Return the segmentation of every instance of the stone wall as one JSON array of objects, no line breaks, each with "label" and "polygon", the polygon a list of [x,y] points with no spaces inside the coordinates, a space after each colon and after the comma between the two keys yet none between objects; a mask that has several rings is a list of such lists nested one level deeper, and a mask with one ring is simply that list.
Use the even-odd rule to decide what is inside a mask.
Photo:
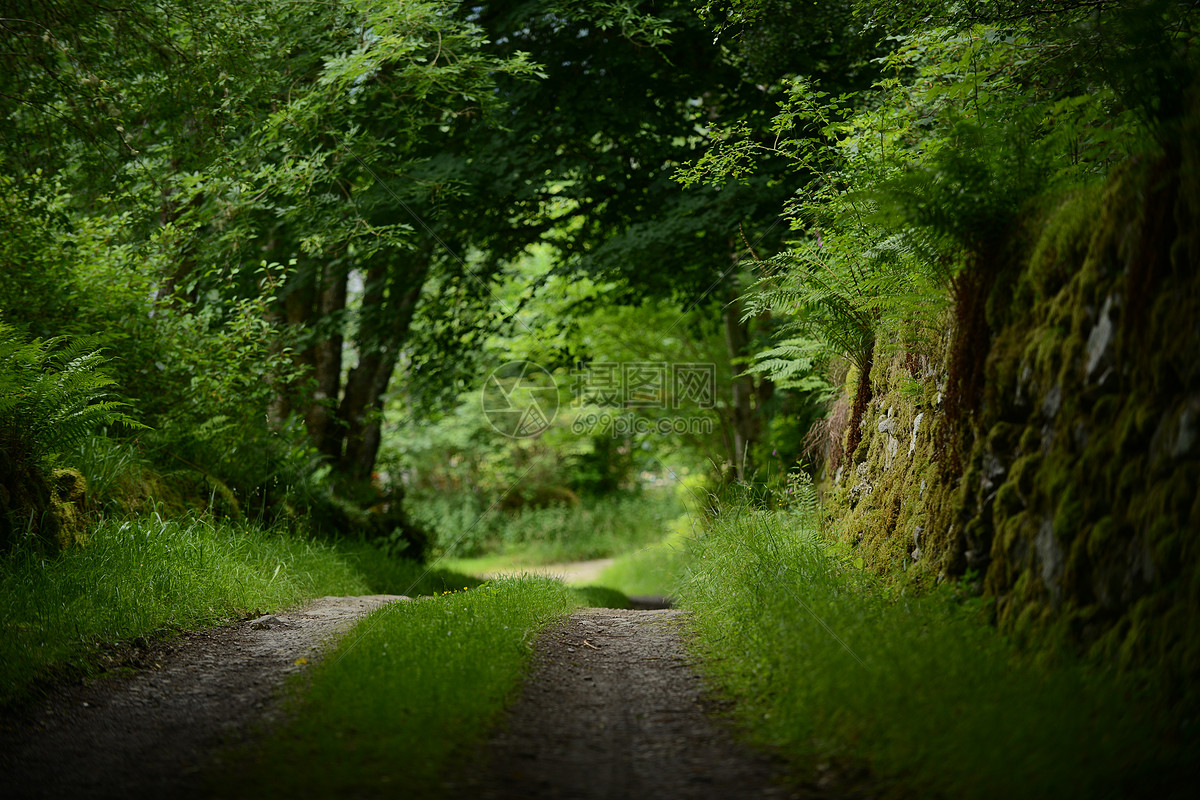
[{"label": "stone wall", "polygon": [[1178,679],[1200,674],[1200,231],[1200,131],[1191,131],[1179,151],[1124,164],[1107,183],[1062,199],[1028,221],[1012,257],[996,278],[986,306],[990,331],[984,390],[948,455],[941,402],[946,368],[899,357],[880,359],[872,375],[875,397],[863,422],[863,441],[828,494],[839,534],[878,570],[904,566],[921,581],[965,576],[993,598],[1000,626],[1019,635],[1060,630],[1098,656],[1131,667],[1159,664]]}]

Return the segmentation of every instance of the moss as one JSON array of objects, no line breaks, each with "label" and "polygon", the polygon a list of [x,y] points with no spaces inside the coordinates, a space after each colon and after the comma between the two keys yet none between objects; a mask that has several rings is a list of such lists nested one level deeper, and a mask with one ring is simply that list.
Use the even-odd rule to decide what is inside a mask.
[{"label": "moss", "polygon": [[1058,293],[1084,262],[1103,197],[1103,185],[1095,184],[1080,188],[1060,200],[1056,208],[1044,217],[1040,235],[1029,256],[1027,269],[1022,271],[1013,300],[1017,313],[1037,306]]},{"label": "moss", "polygon": [[[879,573],[913,548],[913,528],[922,526],[920,569],[956,575],[985,566],[984,591],[995,600],[997,624],[1032,644],[1070,633],[1095,656],[1176,675],[1198,674],[1196,633],[1200,605],[1200,447],[1176,453],[1177,427],[1189,398],[1200,396],[1200,273],[1195,256],[1200,256],[1200,147],[1193,147],[1192,195],[1174,200],[1179,236],[1175,241],[1146,240],[1142,227],[1150,213],[1141,210],[1147,187],[1164,169],[1147,160],[1119,168],[1106,186],[1090,186],[1056,203],[1040,222],[1028,220],[1024,230],[1036,234],[1021,265],[1003,264],[1002,275],[1015,276],[1011,285],[997,287],[986,305],[995,329],[985,360],[984,403],[970,419],[925,421],[910,456],[907,435],[922,395],[903,388],[905,375],[898,362],[881,358],[870,374],[876,394],[856,457],[872,486],[871,499],[850,510],[841,499],[842,533]],[[1146,293],[1140,328],[1128,312],[1127,275],[1148,247],[1168,253],[1171,266]],[[1104,300],[1113,297],[1114,336],[1104,354],[1105,383],[1085,374],[1089,338]],[[1062,550],[1062,572],[1052,592],[1043,582],[1035,542],[1047,518]],[[902,443],[894,464],[887,455],[888,433],[878,431],[878,417],[890,407]],[[1007,469],[984,482],[984,458]],[[954,432],[939,443],[934,427]],[[1059,402],[1044,402],[1053,389]]]},{"label": "moss", "polygon": [[0,452],[0,486],[4,487],[3,504],[0,508],[0,549],[9,550],[19,543],[30,543],[48,550],[63,549],[84,541],[87,523],[84,505],[86,482],[77,470],[59,469],[47,474],[38,466],[11,461]]},{"label": "moss", "polygon": [[55,520],[54,538],[59,549],[66,549],[73,546],[86,543],[86,534],[88,523],[88,518],[84,510],[84,505],[87,489],[86,481],[79,471],[71,469],[56,469],[51,474],[51,485],[50,508]]},{"label": "moss", "polygon": [[1060,541],[1068,541],[1075,538],[1084,519],[1083,504],[1080,500],[1078,490],[1074,484],[1068,484],[1056,507],[1053,523],[1053,531]]},{"label": "moss", "polygon": [[1111,516],[1105,516],[1092,525],[1084,540],[1084,545],[1089,556],[1094,561],[1099,561],[1112,551],[1116,533],[1116,526]]}]

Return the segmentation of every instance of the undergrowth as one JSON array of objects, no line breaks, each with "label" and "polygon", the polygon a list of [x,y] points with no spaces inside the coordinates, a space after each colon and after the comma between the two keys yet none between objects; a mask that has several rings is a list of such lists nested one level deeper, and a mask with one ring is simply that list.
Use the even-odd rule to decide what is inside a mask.
[{"label": "undergrowth", "polygon": [[[538,630],[568,614],[575,604],[569,591],[558,581],[533,577],[495,580],[475,589],[384,607],[360,622],[305,680],[297,681],[291,723],[275,733],[222,779],[215,796],[255,797],[295,797],[436,796],[439,792],[440,778],[452,760],[465,754],[491,730],[520,679]],[[280,763],[294,766],[280,771]]]},{"label": "undergrowth", "polygon": [[742,508],[720,513],[692,547],[689,578],[680,587],[681,605],[693,612],[694,645],[713,684],[736,700],[736,718],[753,740],[781,752],[811,780],[818,763],[866,765],[885,786],[934,796],[1007,798],[1023,796],[1144,796],[1170,793],[1187,770],[1186,741],[1178,724],[1131,700],[1131,689],[1097,667],[1075,663],[1067,656],[1023,656],[982,619],[980,601],[957,596],[950,590],[910,597],[895,583],[882,584],[848,559],[824,548],[803,514]]}]

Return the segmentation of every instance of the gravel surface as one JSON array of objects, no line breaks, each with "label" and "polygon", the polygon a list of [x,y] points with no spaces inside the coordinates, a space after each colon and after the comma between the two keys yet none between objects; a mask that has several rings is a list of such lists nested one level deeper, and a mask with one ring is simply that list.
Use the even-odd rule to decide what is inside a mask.
[{"label": "gravel surface", "polygon": [[677,610],[626,611],[587,608],[539,639],[533,670],[504,727],[448,787],[447,796],[473,796],[492,800],[558,798],[617,798],[665,800],[692,798],[790,798],[790,791],[774,783],[777,771],[769,760],[742,747],[705,715],[701,683],[689,666],[678,635],[685,613]]},{"label": "gravel surface", "polygon": [[226,746],[244,742],[255,730],[279,718],[278,689],[287,676],[305,668],[321,649],[363,615],[387,603],[406,598],[389,595],[355,597],[325,597],[300,609],[201,632],[189,633],[171,641],[127,648],[117,660],[115,673],[84,684],[64,687],[46,700],[4,717],[0,726],[0,798],[170,798],[178,800],[201,795],[200,771],[221,768],[212,759]]}]

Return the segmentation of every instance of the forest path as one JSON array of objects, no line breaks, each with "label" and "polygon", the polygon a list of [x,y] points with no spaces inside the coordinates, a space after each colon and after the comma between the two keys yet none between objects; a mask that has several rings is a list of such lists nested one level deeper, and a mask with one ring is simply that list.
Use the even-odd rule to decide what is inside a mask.
[{"label": "forest path", "polygon": [[[94,681],[66,686],[0,724],[0,798],[205,798],[209,774],[223,771],[222,758],[234,753],[264,726],[282,721],[279,686],[364,614],[398,597],[382,595],[363,597],[326,597],[305,607],[124,651],[115,657],[109,674]],[[775,784],[773,764],[737,744],[705,715],[701,684],[689,665],[680,638],[685,611],[584,609],[542,634],[523,693],[492,740],[447,785],[446,797],[513,798],[652,798],[787,798],[793,793]]]},{"label": "forest path", "polygon": [[560,798],[654,798],[658,800],[684,800],[688,798],[786,798],[790,791],[773,784],[776,772],[768,760],[735,743],[727,732],[713,725],[704,712],[701,683],[689,665],[679,635],[686,613],[678,610],[642,610],[583,609],[539,638],[531,674],[506,723],[448,791],[446,796],[474,796],[488,800]]},{"label": "forest path", "polygon": [[502,567],[490,570],[479,576],[485,579],[507,576],[516,576],[526,574],[556,578],[568,584],[590,584],[595,582],[603,571],[616,560],[612,558],[542,565]]},{"label": "forest path", "polygon": [[15,719],[5,717],[0,732],[0,798],[89,798],[171,797],[176,800],[203,795],[202,771],[221,768],[211,760],[227,746],[243,742],[264,723],[279,720],[279,686],[364,615],[385,604],[406,598],[390,595],[320,598],[297,610],[270,615],[135,648],[119,654],[108,676],[89,682],[65,686],[46,699],[23,710]]}]

